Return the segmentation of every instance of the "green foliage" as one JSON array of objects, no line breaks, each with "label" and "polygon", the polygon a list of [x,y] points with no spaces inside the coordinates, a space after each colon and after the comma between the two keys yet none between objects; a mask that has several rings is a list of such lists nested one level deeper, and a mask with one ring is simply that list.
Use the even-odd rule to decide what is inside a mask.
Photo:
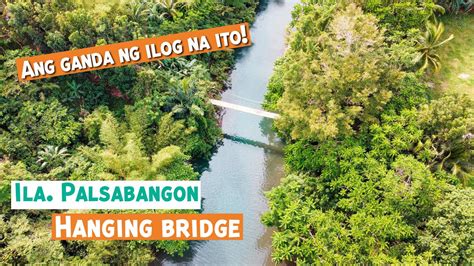
[{"label": "green foliage", "polygon": [[38,152],[38,158],[37,163],[41,163],[40,167],[43,168],[53,168],[58,166],[62,164],[63,163],[65,158],[69,155],[66,148],[61,148],[57,146],[55,146],[47,145],[44,149]]},{"label": "green foliage", "polygon": [[[237,5],[228,5],[214,1],[121,1],[114,3],[85,3],[69,1],[49,1],[43,2],[22,1],[6,4],[7,22],[5,26],[5,36],[8,42],[8,49],[22,48],[29,45],[37,53],[53,52],[155,36],[226,25],[244,21],[251,22],[255,13],[256,2],[252,0],[241,2]],[[57,81],[62,88],[54,93],[58,99],[62,99],[70,104],[70,108],[76,108],[83,112],[92,112],[94,108],[100,105],[119,105],[131,99],[142,99],[135,91],[150,93],[149,88],[141,88],[140,84],[136,84],[137,72],[142,66],[103,70],[61,78]],[[217,84],[206,84],[216,93],[220,90],[226,81],[234,59],[231,51],[194,56],[193,60],[179,59],[166,60],[170,62],[192,62],[210,75]],[[193,74],[185,70],[191,66],[186,63],[167,70],[172,70],[172,74],[189,76]],[[143,65],[156,71],[160,68],[160,63]],[[80,84],[80,93],[76,90],[69,90],[69,84],[75,84]]]},{"label": "green foliage", "polygon": [[0,201],[3,215],[0,219],[0,258],[2,262],[14,264],[44,263],[55,264],[70,261],[74,264],[147,264],[160,252],[182,256],[189,247],[188,241],[74,241],[51,242],[46,229],[51,212],[13,211],[9,209],[10,181],[19,179],[50,180],[112,180],[127,179],[150,180],[195,180],[198,176],[188,161],[209,158],[221,135],[212,105],[208,104],[208,97],[219,93],[225,85],[234,60],[233,52],[225,51],[132,66],[102,70],[44,80],[18,83],[15,58],[114,43],[245,22],[253,22],[257,2],[253,0],[239,1],[156,1],[152,0],[112,1],[54,0],[48,1],[0,1],[0,29],[2,37],[0,44]]},{"label": "green foliage", "polygon": [[386,42],[390,45],[390,55],[391,63],[397,66],[401,69],[405,71],[412,72],[416,70],[417,58],[419,55],[416,45],[418,40],[421,33],[419,29],[411,29],[406,32],[393,32],[386,38]]},{"label": "green foliage", "polygon": [[442,22],[434,24],[427,22],[426,27],[426,31],[424,35],[419,38],[418,45],[418,51],[420,52],[420,56],[415,61],[421,61],[423,64],[419,70],[423,71],[431,65],[434,69],[437,73],[441,67],[441,64],[439,56],[436,52],[436,49],[441,46],[448,42],[455,37],[451,34],[447,39],[441,40],[441,38],[444,32],[444,26]]},{"label": "green foliage", "polygon": [[100,142],[100,129],[102,125],[102,122],[106,120],[108,118],[113,119],[112,115],[106,106],[102,106],[96,109],[95,109],[93,113],[85,117],[83,122],[84,126],[84,134],[91,145],[92,144],[99,144]]},{"label": "green foliage", "polygon": [[431,148],[433,156],[430,161],[430,165],[435,168],[444,169],[460,177],[464,184],[473,186],[473,161],[474,139],[473,135],[474,129],[474,114],[473,103],[471,99],[465,95],[449,94],[433,101],[428,105],[424,105],[420,111],[419,119],[426,136],[425,145]]},{"label": "green foliage", "polygon": [[[75,263],[98,264],[110,263],[111,264],[126,261],[130,263],[143,264],[152,260],[153,256],[151,250],[144,245],[135,241],[82,241],[66,242],[54,241],[50,239],[49,220],[37,220],[32,214],[31,218],[24,214],[20,214],[9,217],[2,215],[0,217],[0,233],[3,237],[0,241],[0,257],[4,263],[42,263],[57,264],[66,260]],[[185,249],[182,245],[174,245],[175,248],[181,247]],[[172,241],[169,246],[174,246]]]},{"label": "green foliage", "polygon": [[380,24],[390,30],[386,33],[390,34],[398,31],[401,32],[406,32],[414,28],[420,28],[432,17],[437,13],[444,13],[444,9],[440,6],[436,4],[436,1],[430,0],[423,1],[413,0],[398,1],[384,0],[368,0],[362,1],[362,5],[365,11],[373,14],[380,20]]},{"label": "green foliage", "polygon": [[275,63],[272,76],[271,76],[267,86],[267,91],[265,95],[263,107],[267,110],[274,111],[278,110],[277,105],[278,101],[283,95],[284,90],[283,77],[283,71],[282,67],[284,58],[279,58]]},{"label": "green foliage", "polygon": [[84,147],[83,152],[89,159],[99,164],[104,166],[104,172],[98,174],[99,178],[117,180],[117,179],[136,180],[188,180],[196,179],[197,175],[193,170],[191,166],[185,162],[191,158],[182,153],[179,147],[175,146],[169,146],[161,149],[149,158],[143,150],[144,148],[140,138],[135,133],[129,132],[124,128],[120,128],[114,117],[109,113],[101,123],[99,136],[100,142],[104,147],[104,149]]},{"label": "green foliage", "polygon": [[[429,254],[422,253],[416,242],[420,230],[426,226],[427,219],[432,215],[435,202],[442,198],[442,193],[447,184],[442,180],[437,180],[425,165],[412,157],[402,155],[395,158],[393,163],[388,166],[367,154],[362,147],[352,144],[335,146],[325,144],[320,148],[333,152],[326,153],[318,175],[290,175],[267,195],[270,200],[270,211],[263,216],[263,222],[270,226],[276,226],[278,230],[273,237],[273,246],[275,250],[273,257],[276,261],[289,260],[304,264],[311,264],[322,261],[326,263],[399,263],[407,256],[419,254],[426,262],[430,260]],[[409,252],[414,247],[415,253]]]},{"label": "green foliage", "polygon": [[65,146],[70,145],[76,141],[81,129],[81,124],[69,113],[68,109],[61,104],[55,99],[36,102],[31,101],[27,101],[22,104],[16,115],[10,118],[15,122],[9,123],[5,130],[0,128],[0,151],[7,156],[14,159],[25,158],[31,160],[35,156],[37,147],[42,144],[46,145]]},{"label": "green foliage", "polygon": [[156,133],[154,139],[155,151],[169,145],[175,145],[180,146],[185,153],[190,155],[194,158],[209,158],[213,145],[217,142],[220,135],[220,130],[214,122],[214,108],[205,99],[204,91],[198,88],[193,80],[184,79],[176,83],[172,83],[173,87],[170,88],[168,92],[163,95],[154,95],[145,101],[151,100],[159,103],[160,112],[167,113],[159,118],[152,118],[157,126]]},{"label": "green foliage", "polygon": [[184,120],[178,121],[174,121],[172,114],[168,114],[163,116],[160,120],[159,125],[156,136],[155,149],[160,149],[166,147],[172,143],[181,144],[186,142],[186,136],[190,135],[193,132],[185,131]]},{"label": "green foliage", "polygon": [[159,249],[162,250],[166,251],[167,254],[175,255],[184,256],[184,251],[188,250],[189,249],[189,245],[187,241],[177,240],[173,241],[156,241],[154,242],[154,246]]},{"label": "green foliage", "polygon": [[186,3],[185,1],[175,0],[158,0],[157,3],[158,7],[164,11],[161,16],[164,18],[168,18],[173,19],[179,16],[183,13],[179,12],[180,7],[183,7]]},{"label": "green foliage", "polygon": [[[68,40],[73,48],[85,48],[94,44],[93,22],[92,15],[83,9],[76,9],[74,10],[60,13],[56,19],[59,27],[59,32],[56,32],[56,39],[61,41]],[[48,42],[52,39],[47,39]],[[57,43],[58,41],[53,42]]]},{"label": "green foliage", "polygon": [[[126,261],[132,264],[145,264],[154,259],[151,250],[142,245],[138,245],[136,241],[89,241],[86,243],[80,243],[82,244],[81,248],[85,250],[87,255],[83,257],[76,256],[71,258],[74,263],[101,264],[114,264]],[[81,253],[77,252],[76,254]]]},{"label": "green foliage", "polygon": [[0,204],[2,213],[6,213],[7,210],[9,210],[10,200],[10,196],[11,182],[19,179],[20,178],[23,180],[31,180],[35,177],[27,170],[25,164],[21,162],[16,163],[16,164],[10,161],[6,160],[7,161],[0,161]]},{"label": "green foliage", "polygon": [[161,175],[165,176],[167,180],[192,180],[197,179],[197,175],[191,166],[186,164],[190,157],[182,153],[179,147],[175,146],[169,146],[160,150],[157,154],[153,155],[152,160],[152,168],[156,171]]},{"label": "green foliage", "polygon": [[[354,134],[362,124],[377,121],[377,116],[392,96],[391,89],[400,77],[400,72],[391,64],[387,55],[387,48],[384,42],[383,32],[378,29],[376,20],[373,16],[363,14],[361,10],[354,5],[350,5],[336,14],[329,23],[326,31],[307,38],[301,45],[301,49],[293,49],[286,53],[282,67],[284,90],[282,97],[278,103],[278,109],[283,117],[277,121],[277,127],[284,132],[289,132],[289,139],[309,139],[314,141]],[[301,20],[313,18],[304,16]]]},{"label": "green foliage", "polygon": [[405,109],[418,108],[420,105],[428,103],[432,96],[431,91],[427,85],[423,82],[413,73],[406,73],[402,79],[396,86],[393,96],[384,109],[384,113],[398,113]]},{"label": "green foliage", "polygon": [[312,174],[317,175],[321,173],[322,169],[336,163],[333,159],[336,154],[336,149],[333,149],[336,147],[337,143],[333,141],[326,141],[323,145],[319,145],[312,144],[308,142],[302,141],[298,141],[288,145],[285,149],[285,162],[291,172],[299,172]]},{"label": "green foliage", "polygon": [[449,13],[453,13],[457,14],[460,12],[467,12],[471,11],[474,6],[474,1],[470,0],[438,0],[438,3],[444,7]]},{"label": "green foliage", "polygon": [[50,239],[50,230],[48,227],[48,221],[40,221],[36,223],[32,223],[25,214],[20,214],[10,218],[9,220],[5,221],[6,217],[4,215],[0,215],[0,233],[3,237],[0,241],[0,257],[3,263],[57,263],[61,261],[65,258],[65,253],[64,249],[59,241],[54,241]]},{"label": "green foliage", "polygon": [[471,137],[473,129],[473,116],[472,101],[466,96],[448,95],[421,106],[419,111],[412,109],[405,109],[398,115],[383,115],[381,124],[373,124],[370,129],[371,135],[370,145],[372,149],[371,153],[383,160],[389,160],[400,154],[409,152],[430,166],[433,171],[444,170],[458,176],[463,184],[472,186],[472,170],[473,142]]},{"label": "green foliage", "polygon": [[474,256],[474,245],[472,236],[474,235],[474,204],[472,199],[474,198],[474,190],[470,188],[466,188],[461,190],[453,189],[453,191],[446,194],[445,198],[438,203],[434,209],[435,216],[426,223],[427,229],[419,240],[420,244],[428,250],[434,257],[436,261],[445,264],[461,264],[471,261]]},{"label": "green foliage", "polygon": [[[448,95],[432,100],[430,89],[417,70],[417,59],[427,57],[436,58],[432,48],[442,44],[440,26],[433,27],[436,33],[424,37],[429,44],[421,46],[423,37],[419,37],[421,27],[441,9],[432,1],[359,1],[364,11],[376,16],[379,21],[361,13],[345,1],[330,1],[307,0],[295,8],[289,41],[290,45],[283,58],[276,63],[273,76],[270,81],[265,107],[282,113],[283,117],[277,121],[277,130],[290,142],[285,149],[286,176],[280,185],[268,192],[269,211],[262,216],[262,222],[277,229],[272,235],[273,259],[277,262],[289,261],[304,265],[321,264],[424,264],[433,263],[468,264],[473,261],[472,239],[473,215],[472,197],[473,125],[472,119],[473,105],[467,96]],[[356,44],[362,40],[372,40],[369,48],[360,45],[344,54],[347,43]],[[334,31],[335,25],[339,21],[346,31]],[[386,27],[388,31],[379,30],[378,26]],[[344,58],[359,59],[351,61]]]},{"label": "green foliage", "polygon": [[16,123],[12,124],[10,127],[11,132],[21,138],[28,139],[32,144],[36,144],[46,143],[56,145],[67,145],[72,143],[78,135],[81,125],[77,122],[75,120],[73,116],[69,114],[67,109],[54,99],[47,102],[25,102],[23,106],[20,110],[16,118]]},{"label": "green foliage", "polygon": [[51,178],[49,179],[70,180],[97,180],[99,175],[107,171],[106,167],[103,163],[95,162],[89,159],[85,152],[79,150],[71,156],[65,160],[64,165],[52,169],[43,176]]},{"label": "green foliage", "polygon": [[406,152],[410,152],[414,153],[414,149],[419,149],[418,145],[422,140],[424,131],[419,126],[417,110],[404,109],[399,115],[386,115],[382,116],[382,124],[372,124],[370,130],[371,139],[370,144],[372,149],[371,153],[376,157],[389,162],[398,155]]}]

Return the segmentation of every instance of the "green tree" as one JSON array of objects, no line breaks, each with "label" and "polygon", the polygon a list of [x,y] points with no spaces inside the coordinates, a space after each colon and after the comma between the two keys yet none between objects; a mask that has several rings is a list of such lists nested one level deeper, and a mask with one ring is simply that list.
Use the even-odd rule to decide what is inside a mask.
[{"label": "green tree", "polygon": [[[416,59],[424,54],[416,40],[419,30],[440,8],[432,1],[358,1],[363,10],[373,15],[366,15],[347,1],[329,1],[307,0],[296,6],[292,21],[288,49],[284,57],[277,62],[274,74],[270,81],[265,107],[282,113],[283,117],[277,121],[277,129],[289,142],[285,150],[285,161],[288,174],[279,185],[268,192],[269,211],[262,216],[262,223],[277,228],[272,237],[273,258],[276,262],[289,261],[304,265],[321,264],[412,264],[445,263],[467,264],[472,261],[472,205],[467,202],[472,193],[472,189],[463,187],[472,185],[472,102],[465,96],[449,95],[433,100],[428,86],[416,71]],[[378,29],[379,24],[390,30]]]},{"label": "green tree", "polygon": [[[400,72],[390,64],[387,54],[387,48],[384,43],[383,31],[379,30],[377,26],[377,21],[373,16],[363,14],[361,9],[352,4],[343,10],[337,12],[329,23],[327,31],[306,38],[301,49],[288,51],[285,57],[284,67],[282,66],[284,90],[282,97],[277,106],[282,115],[281,119],[277,120],[277,126],[282,132],[287,132],[290,139],[297,139],[322,140],[339,136],[350,135],[357,131],[361,124],[375,122],[379,113],[392,96],[392,87],[400,77]],[[302,17],[302,20],[313,19],[309,17]]]},{"label": "green tree", "polygon": [[424,147],[431,152],[432,156],[428,163],[435,169],[444,169],[455,175],[459,176],[465,185],[473,185],[473,174],[474,138],[473,134],[474,130],[474,108],[473,101],[466,95],[448,94],[425,105],[421,108],[419,116],[420,127],[424,129],[425,133]]},{"label": "green tree", "polygon": [[35,146],[44,143],[53,145],[64,146],[72,143],[78,136],[81,126],[68,111],[68,109],[61,104],[55,98],[46,102],[35,102],[29,101],[24,103],[16,118],[16,123],[10,124],[10,131],[18,137],[28,139],[31,144]]},{"label": "green tree", "polygon": [[406,109],[397,114],[382,114],[382,123],[371,125],[370,130],[372,154],[381,160],[390,162],[395,157],[400,154],[411,153],[424,162],[434,171],[443,170],[458,176],[463,184],[472,186],[472,174],[473,138],[471,137],[474,126],[472,102],[468,97],[454,94],[444,96],[429,103],[421,105],[418,110],[414,109]]},{"label": "green tree", "polygon": [[11,197],[10,192],[11,186],[11,182],[19,179],[24,180],[33,180],[34,176],[27,170],[25,164],[22,162],[15,163],[8,160],[1,159],[0,162],[0,205],[2,213],[7,213],[10,209],[10,199]]},{"label": "green tree", "polygon": [[141,138],[136,133],[130,132],[128,128],[120,125],[114,117],[109,113],[101,123],[99,136],[100,142],[104,148],[94,147],[96,148],[84,147],[82,149],[83,153],[91,160],[104,166],[105,171],[99,174],[102,179],[149,180],[192,180],[197,178],[197,174],[187,162],[191,158],[182,153],[180,148],[176,146],[170,146],[164,147],[150,157],[144,151],[144,147]]},{"label": "green tree", "polygon": [[474,229],[474,205],[473,201],[474,195],[474,190],[469,187],[464,189],[453,189],[452,192],[446,194],[445,198],[438,203],[434,209],[434,216],[427,222],[425,230],[419,240],[421,245],[427,249],[434,257],[436,261],[445,264],[455,264],[460,265],[472,262],[474,258],[474,245],[473,241]]},{"label": "green tree", "polygon": [[6,217],[2,214],[0,217],[0,233],[2,236],[0,243],[3,247],[0,250],[0,257],[2,262],[15,264],[34,263],[57,263],[61,261],[65,258],[65,250],[59,241],[54,241],[50,239],[50,230],[48,227],[48,221],[43,221],[33,222],[24,214],[16,215],[5,221]]},{"label": "green tree", "polygon": [[265,225],[274,226],[278,229],[273,235],[274,259],[278,262],[288,260],[303,264],[328,263],[397,263],[410,260],[429,262],[432,258],[418,246],[416,240],[432,214],[435,203],[441,199],[446,183],[436,178],[423,163],[410,156],[398,156],[389,166],[372,157],[359,145],[347,141],[338,146],[322,144],[319,148],[327,152],[325,158],[319,158],[320,165],[313,168],[320,173],[316,176],[311,175],[293,174],[286,177],[279,186],[271,190],[267,195],[270,201],[269,210],[262,218]]},{"label": "green tree", "polygon": [[405,33],[412,29],[419,29],[423,27],[425,23],[435,16],[437,14],[443,14],[444,10],[442,6],[438,5],[436,0],[423,0],[425,1],[409,0],[398,1],[390,0],[380,0],[376,1],[364,0],[360,2],[363,7],[364,11],[374,14],[380,21],[380,24],[388,29],[387,34]]},{"label": "green tree", "polygon": [[[104,1],[54,0],[42,1],[22,0],[18,1],[1,1],[0,39],[0,200],[2,211],[0,219],[0,260],[10,264],[58,264],[67,261],[76,264],[147,264],[159,253],[182,256],[189,247],[189,241],[71,241],[51,242],[48,230],[51,211],[13,211],[9,209],[10,182],[19,178],[26,180],[89,180],[106,179],[175,180],[196,179],[197,175],[188,160],[209,157],[220,136],[214,109],[207,101],[209,95],[216,95],[224,86],[234,61],[233,53],[229,51],[197,55],[189,59],[168,60],[162,64],[156,63],[95,71],[51,79],[18,82],[15,59],[22,57],[144,38],[244,22],[253,22],[257,1],[251,0],[224,3],[220,1],[163,1],[164,7],[154,0],[136,1]],[[66,158],[60,148],[67,148],[69,154]],[[40,151],[46,145],[52,145],[47,151]],[[183,130],[166,132],[166,128]]]}]

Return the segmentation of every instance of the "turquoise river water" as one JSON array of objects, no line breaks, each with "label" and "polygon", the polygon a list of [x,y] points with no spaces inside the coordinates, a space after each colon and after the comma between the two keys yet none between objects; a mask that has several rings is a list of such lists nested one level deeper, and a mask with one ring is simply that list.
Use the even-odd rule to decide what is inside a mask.
[{"label": "turquoise river water", "polygon": [[[283,174],[282,144],[271,129],[271,120],[233,110],[224,110],[222,126],[225,137],[222,144],[214,155],[201,176],[202,206],[204,213],[244,213],[244,241],[197,241],[192,243],[190,251],[182,258],[161,258],[160,262],[166,265],[175,264],[190,265],[271,265],[271,229],[266,228],[260,221],[260,215],[267,210],[267,203],[264,193],[278,184]],[[231,87],[222,94],[222,100],[233,103],[260,109],[275,60],[284,54],[286,29],[291,19],[291,11],[297,0],[271,0],[262,4],[255,21],[251,28],[252,46],[239,51],[237,63],[231,75]]]}]

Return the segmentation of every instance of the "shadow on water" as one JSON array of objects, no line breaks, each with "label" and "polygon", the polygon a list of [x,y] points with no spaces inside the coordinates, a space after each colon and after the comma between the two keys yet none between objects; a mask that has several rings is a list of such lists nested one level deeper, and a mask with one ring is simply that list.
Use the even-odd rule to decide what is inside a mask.
[{"label": "shadow on water", "polygon": [[[224,139],[240,144],[247,145],[258,148],[263,149],[266,154],[270,153],[275,154],[282,155],[284,146],[282,142],[275,137],[274,141],[270,141],[270,144],[234,135],[224,134]],[[156,261],[151,264],[153,265],[161,265],[163,261],[171,262],[174,264],[189,265],[200,248],[204,247],[208,241],[190,241],[190,248],[184,253],[182,257],[160,254]],[[260,128],[263,133],[268,136],[275,135],[273,131],[271,131],[271,119],[264,118],[260,124]],[[209,170],[209,160],[203,160],[196,163],[195,168],[199,169],[200,173]],[[277,184],[272,182],[267,182],[263,187],[264,191],[268,191]],[[264,234],[261,239],[271,239],[272,230],[265,230]],[[259,242],[258,246],[262,247],[270,244],[265,241]],[[202,205],[205,206],[206,198],[202,197]],[[278,167],[271,167],[271,169],[275,169]]]},{"label": "shadow on water", "polygon": [[283,153],[283,149],[282,145],[273,145],[258,141],[256,141],[246,138],[232,135],[224,134],[224,138],[231,140],[235,142],[256,147],[262,148],[266,151],[270,151],[275,152],[282,154]]},{"label": "shadow on water", "polygon": [[263,12],[266,10],[270,3],[273,3],[277,5],[283,5],[285,1],[283,0],[262,0],[258,2],[260,3],[259,4],[257,8],[257,16],[258,14],[258,13]]},{"label": "shadow on water", "polygon": [[[265,150],[265,152],[273,152],[278,154],[283,155],[284,151],[284,143],[281,141],[273,130],[272,123],[272,119],[263,118],[259,124],[260,129],[262,134],[268,138],[268,143],[260,141],[254,140],[236,135],[228,134],[224,133],[222,138],[230,140],[234,142],[246,145],[250,145],[256,147],[261,148]],[[199,160],[192,161],[194,170],[201,174],[209,170],[210,161],[206,159]],[[215,149],[212,153],[215,154],[222,143],[222,141]]]}]

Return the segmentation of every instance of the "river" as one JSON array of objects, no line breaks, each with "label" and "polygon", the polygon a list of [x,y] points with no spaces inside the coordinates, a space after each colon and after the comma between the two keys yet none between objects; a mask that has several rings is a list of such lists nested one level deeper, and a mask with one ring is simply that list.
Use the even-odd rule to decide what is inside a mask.
[{"label": "river", "polygon": [[[202,199],[203,213],[244,213],[244,241],[206,241],[192,242],[190,251],[182,258],[164,258],[160,261],[164,264],[221,265],[271,265],[271,230],[260,223],[260,215],[267,210],[267,203],[264,193],[278,184],[284,173],[282,151],[282,144],[271,129],[271,120],[233,110],[225,110],[222,122],[222,127],[225,137],[201,177]],[[255,21],[251,28],[252,46],[239,51],[235,68],[231,75],[231,87],[223,93],[222,97],[224,101],[260,109],[275,60],[284,54],[286,29],[291,19],[291,12],[297,0],[271,0],[262,4]]]}]

